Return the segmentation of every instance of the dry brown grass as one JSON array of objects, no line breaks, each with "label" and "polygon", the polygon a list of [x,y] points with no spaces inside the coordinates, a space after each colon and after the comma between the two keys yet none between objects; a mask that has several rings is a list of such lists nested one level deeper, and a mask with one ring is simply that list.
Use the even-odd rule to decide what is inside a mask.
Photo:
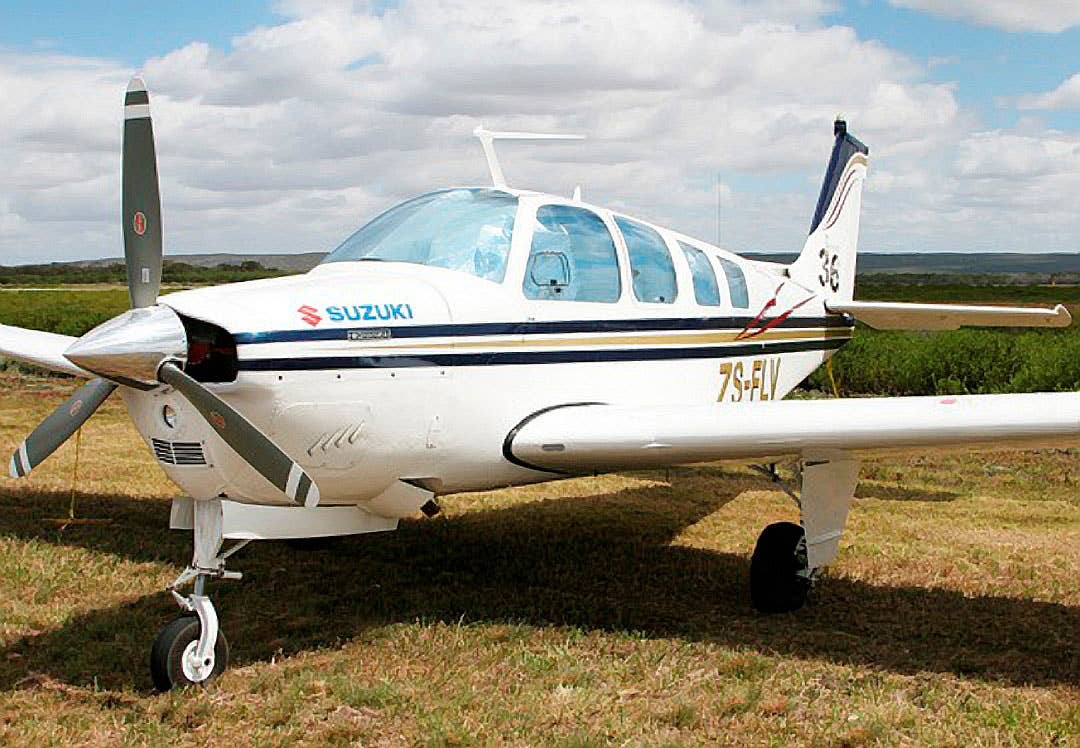
[{"label": "dry brown grass", "polygon": [[[528,488],[446,498],[440,518],[406,522],[397,533],[342,540],[323,552],[299,552],[273,542],[250,547],[236,561],[246,580],[213,589],[233,648],[234,668],[208,691],[153,695],[145,663],[151,640],[176,609],[162,590],[191,554],[187,536],[166,530],[171,487],[139,442],[118,401],[110,401],[84,431],[77,497],[79,516],[111,518],[110,524],[54,528],[46,518],[66,515],[74,450],[69,443],[26,483],[0,482],[0,739],[13,744],[131,744],[600,745],[797,744],[1076,745],[1080,739],[1080,459],[1065,452],[895,457],[868,463],[839,559],[807,608],[793,616],[763,617],[750,611],[745,590],[749,550],[764,523],[796,515],[786,497],[743,468],[725,465],[579,479]],[[0,445],[13,446],[70,388],[62,380],[0,380]]]}]

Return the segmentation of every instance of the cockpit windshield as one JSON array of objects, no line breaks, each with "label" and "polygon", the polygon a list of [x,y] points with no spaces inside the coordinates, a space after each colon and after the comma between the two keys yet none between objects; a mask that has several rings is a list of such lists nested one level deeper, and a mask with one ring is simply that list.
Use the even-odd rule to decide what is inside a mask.
[{"label": "cockpit windshield", "polygon": [[424,195],[405,202],[379,215],[343,242],[323,262],[374,260],[412,263],[456,270],[495,282],[501,282],[505,275],[518,199],[508,193],[489,189],[451,189]]}]

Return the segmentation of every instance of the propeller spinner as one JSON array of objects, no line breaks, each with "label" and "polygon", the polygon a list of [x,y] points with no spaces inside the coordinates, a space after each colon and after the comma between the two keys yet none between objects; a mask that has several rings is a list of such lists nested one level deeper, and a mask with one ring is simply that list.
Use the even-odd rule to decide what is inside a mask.
[{"label": "propeller spinner", "polygon": [[173,309],[157,304],[163,262],[161,213],[156,157],[147,88],[139,77],[132,79],[126,91],[122,173],[122,213],[125,261],[131,309],[84,334],[63,353],[67,359],[100,377],[84,385],[35,428],[11,457],[10,476],[24,477],[77,431],[119,385],[145,390],[168,385],[185,397],[235,452],[296,504],[318,506],[320,492],[308,474],[255,425],[182,370],[187,358],[188,341],[183,322]]}]

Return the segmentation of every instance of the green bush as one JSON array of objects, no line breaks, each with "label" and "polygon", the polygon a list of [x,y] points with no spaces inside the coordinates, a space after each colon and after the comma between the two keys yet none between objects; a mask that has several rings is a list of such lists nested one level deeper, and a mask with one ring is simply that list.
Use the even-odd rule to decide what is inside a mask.
[{"label": "green bush", "polygon": [[[73,284],[126,284],[126,268],[121,262],[104,265],[80,265],[68,263],[50,263],[52,264],[6,267],[0,266],[0,286],[44,287]],[[188,285],[195,284],[215,284],[285,275],[290,272],[271,268],[265,268],[258,261],[247,260],[237,264],[222,263],[214,267],[204,267],[165,259],[162,271],[162,282]]]},{"label": "green bush", "polygon": [[[970,329],[937,333],[881,332],[860,327],[852,341],[833,357],[833,373],[843,394],[917,395],[1080,390],[1080,332],[1074,329],[1025,331]],[[831,390],[827,372],[820,369],[808,381],[809,387]]]},{"label": "green bush", "polygon": [[130,304],[126,287],[100,290],[60,290],[52,291],[10,290],[0,291],[0,323],[68,335],[78,336],[100,323],[126,310]]}]

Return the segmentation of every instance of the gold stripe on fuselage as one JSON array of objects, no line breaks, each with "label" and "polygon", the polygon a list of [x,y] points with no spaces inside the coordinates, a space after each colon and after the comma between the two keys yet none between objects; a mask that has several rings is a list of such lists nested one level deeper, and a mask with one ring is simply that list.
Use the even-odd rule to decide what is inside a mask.
[{"label": "gold stripe on fuselage", "polygon": [[572,337],[545,337],[530,335],[525,338],[506,338],[494,340],[478,340],[462,337],[450,342],[412,343],[404,344],[393,339],[356,341],[340,350],[354,350],[361,345],[371,350],[469,349],[546,348],[562,347],[567,348],[589,346],[615,347],[622,346],[684,346],[736,343],[748,344],[818,339],[844,339],[852,337],[852,328],[785,329],[775,328],[747,336],[740,330],[683,332],[674,330],[671,334],[649,334],[597,335],[593,333],[578,334]]}]

